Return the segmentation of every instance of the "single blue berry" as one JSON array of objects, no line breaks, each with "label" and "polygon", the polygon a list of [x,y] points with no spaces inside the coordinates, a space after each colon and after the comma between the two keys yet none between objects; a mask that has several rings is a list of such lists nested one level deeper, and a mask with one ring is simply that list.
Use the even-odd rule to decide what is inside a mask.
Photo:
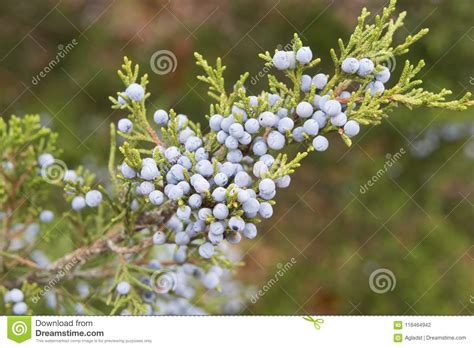
[{"label": "single blue berry", "polygon": [[257,233],[257,228],[255,224],[251,223],[246,223],[243,232],[244,236],[248,239],[252,239],[256,237]]},{"label": "single blue berry", "polygon": [[52,221],[54,218],[54,214],[52,211],[48,210],[45,210],[41,212],[39,216],[40,221],[44,223],[48,223]]},{"label": "single blue berry", "polygon": [[313,112],[313,108],[311,104],[305,101],[303,101],[298,104],[296,108],[296,113],[299,117],[303,118],[307,118],[312,116]]},{"label": "single blue berry", "polygon": [[311,118],[311,119],[306,120],[304,124],[303,125],[304,132],[311,136],[314,136],[318,134],[319,129],[319,125],[317,121]]},{"label": "single blue berry", "polygon": [[210,187],[210,185],[208,181],[203,177],[200,174],[195,180],[191,182],[191,184],[197,193],[203,193],[208,191]]},{"label": "single blue berry", "polygon": [[226,239],[230,244],[236,244],[240,243],[241,239],[241,235],[240,233],[235,231],[232,231],[228,233],[227,232]]},{"label": "single blue berry", "polygon": [[200,256],[206,259],[207,259],[211,258],[214,254],[214,247],[211,243],[207,243],[207,242],[199,246],[198,251]]},{"label": "single blue berry", "polygon": [[152,165],[144,165],[141,170],[140,175],[142,179],[147,180],[153,180],[159,176],[160,176],[160,173],[156,165],[156,164]]},{"label": "single blue berry", "polygon": [[316,151],[325,151],[328,147],[328,141],[326,137],[319,135],[313,139],[313,140],[312,144]]},{"label": "single blue berry", "polygon": [[248,133],[253,134],[258,132],[260,127],[260,125],[258,120],[253,118],[249,118],[245,123],[245,129]]},{"label": "single blue berry", "polygon": [[244,132],[244,127],[239,123],[233,123],[229,128],[229,135],[237,139],[238,139],[243,136]]},{"label": "single blue berry", "polygon": [[234,216],[229,219],[228,224],[229,228],[234,231],[238,232],[242,232],[245,226],[245,222],[244,221],[241,217]]},{"label": "single blue berry", "polygon": [[244,132],[242,136],[238,139],[239,143],[243,145],[247,145],[251,143],[252,141],[252,137],[248,132]]},{"label": "single blue berry", "polygon": [[369,92],[371,96],[380,95],[378,96],[382,95],[385,90],[385,87],[383,83],[379,81],[372,81],[374,82],[370,82],[366,87],[366,91],[371,91]]},{"label": "single blue berry", "polygon": [[388,82],[391,76],[391,74],[390,70],[386,67],[384,65],[380,71],[375,74],[375,78],[378,82],[379,81],[384,84]]},{"label": "single blue berry", "polygon": [[242,161],[243,157],[242,151],[238,150],[240,149],[236,149],[228,152],[226,158],[227,160],[233,163],[239,163]]},{"label": "single blue berry", "polygon": [[292,135],[293,139],[297,142],[302,142],[305,140],[304,133],[304,128],[302,127],[298,127],[294,129],[293,130]]},{"label": "single blue berry", "polygon": [[286,52],[282,51],[276,51],[273,57],[273,63],[275,67],[279,70],[284,70],[289,68],[290,66],[290,61],[289,57]]},{"label": "single blue berry", "polygon": [[174,146],[170,146],[164,151],[164,155],[168,162],[172,164],[176,163],[179,158],[181,155],[181,154],[178,148]]},{"label": "single blue berry", "polygon": [[301,80],[301,84],[300,88],[302,92],[306,93],[310,91],[311,89],[312,80],[311,76],[307,75],[302,75]]},{"label": "single blue berry", "polygon": [[326,85],[328,81],[328,76],[324,74],[320,73],[313,77],[312,82],[315,86],[317,89],[322,90]]},{"label": "single blue berry", "polygon": [[347,122],[347,118],[346,114],[341,112],[337,115],[333,117],[330,118],[330,121],[332,125],[340,127],[345,126],[343,125]]},{"label": "single blue berry", "polygon": [[227,185],[228,181],[228,177],[225,173],[219,172],[214,177],[214,182],[219,186],[223,186]]},{"label": "single blue berry", "polygon": [[359,68],[357,72],[359,76],[364,77],[365,77],[372,73],[374,69],[374,64],[371,60],[367,58],[362,58],[364,59],[359,60]]},{"label": "single blue berry", "polygon": [[270,194],[271,193],[274,191],[275,191],[275,184],[273,180],[269,178],[268,178],[261,180],[259,184],[259,191],[262,192]]},{"label": "single blue berry", "polygon": [[189,219],[191,215],[191,209],[189,206],[183,205],[185,206],[181,206],[177,209],[176,214],[179,219],[185,221],[189,220]]},{"label": "single blue berry", "polygon": [[191,136],[186,140],[185,145],[185,147],[187,151],[193,152],[202,146],[202,139],[196,136]]},{"label": "single blue berry", "polygon": [[323,111],[319,110],[313,114],[312,119],[314,119],[318,124],[320,129],[325,127],[325,126],[327,122],[327,117],[325,113]]},{"label": "single blue berry", "polygon": [[175,243],[178,245],[186,245],[190,242],[190,238],[186,232],[178,232],[175,236]]},{"label": "single blue berry", "polygon": [[13,314],[18,315],[23,315],[27,313],[28,308],[25,302],[19,302],[14,305],[13,304],[12,310]]},{"label": "single blue berry", "polygon": [[24,300],[24,296],[23,292],[20,289],[14,288],[9,291],[8,296],[9,300],[16,303],[16,302],[20,302]]},{"label": "single blue berry", "polygon": [[258,200],[254,198],[250,198],[245,202],[243,203],[242,207],[245,213],[252,214],[256,214],[259,210],[259,208],[260,204]]},{"label": "single blue berry", "polygon": [[229,127],[236,122],[235,121],[233,114],[229,116],[224,118],[221,123],[221,129],[226,132],[228,133],[229,131]]},{"label": "single blue berry", "polygon": [[217,287],[219,283],[219,278],[217,274],[213,272],[209,272],[202,278],[202,282],[205,287],[210,290],[211,289],[213,289]]},{"label": "single blue berry", "polygon": [[78,211],[82,209],[86,206],[86,202],[84,198],[81,196],[77,196],[76,198],[75,196],[71,202],[72,209]]},{"label": "single blue berry", "polygon": [[161,245],[165,243],[166,241],[166,235],[165,233],[161,231],[158,231],[154,233],[152,238],[153,242],[153,244],[157,245]]},{"label": "single blue berry", "polygon": [[240,171],[242,172],[237,173],[235,177],[234,178],[234,184],[241,188],[248,187],[252,184],[252,179],[249,174],[244,171]]},{"label": "single blue berry", "polygon": [[253,169],[253,174],[258,178],[259,178],[266,173],[268,173],[268,169],[269,170],[266,164],[262,161],[258,161],[254,164]]},{"label": "single blue berry", "polygon": [[332,117],[338,115],[342,110],[341,104],[336,100],[328,100],[324,105],[323,110],[326,114]]},{"label": "single blue berry", "polygon": [[238,139],[232,136],[228,136],[225,141],[225,145],[228,149],[233,150],[237,149],[239,145],[239,143]]},{"label": "single blue berry", "polygon": [[296,53],[296,59],[299,63],[304,65],[310,63],[312,59],[313,55],[311,49],[308,47],[301,47]]},{"label": "single blue berry", "polygon": [[202,204],[202,197],[198,194],[192,194],[188,199],[188,204],[191,208],[196,209],[200,208]]},{"label": "single blue berry", "polygon": [[48,166],[54,163],[54,158],[51,154],[47,153],[45,153],[38,156],[38,163],[40,167]]},{"label": "single blue berry", "polygon": [[125,162],[123,162],[120,169],[123,176],[127,179],[131,179],[135,177],[136,175],[136,171]]},{"label": "single blue berry", "polygon": [[224,202],[226,199],[226,189],[223,187],[218,187],[214,189],[212,193],[212,196],[216,202]]},{"label": "single blue berry", "polygon": [[155,123],[160,126],[164,126],[168,124],[169,118],[168,114],[165,110],[161,109],[158,109],[160,110],[155,111],[153,118]]},{"label": "single blue berry", "polygon": [[279,118],[273,113],[269,111],[265,111],[259,115],[258,120],[261,126],[265,128],[273,127],[279,120]]},{"label": "single blue berry", "polygon": [[209,122],[210,128],[216,132],[218,132],[220,129],[221,131],[221,123],[224,117],[222,115],[218,114],[214,114],[214,115],[210,117]]},{"label": "single blue berry", "polygon": [[269,148],[274,150],[278,150],[282,149],[285,145],[285,136],[279,132],[275,130],[272,130],[268,135],[267,139],[267,143]]},{"label": "single blue berry", "polygon": [[257,141],[253,144],[252,149],[253,153],[258,156],[261,156],[267,153],[267,146],[264,141],[260,140],[261,141]]},{"label": "single blue berry", "polygon": [[169,199],[176,201],[181,198],[184,194],[184,192],[182,188],[180,186],[176,185],[172,185],[169,190],[167,196],[168,194]]},{"label": "single blue berry", "polygon": [[357,72],[359,68],[359,62],[356,58],[350,57],[343,60],[341,67],[342,71],[348,74],[353,74]]},{"label": "single blue berry", "polygon": [[116,287],[116,291],[121,295],[126,295],[129,293],[130,289],[131,288],[129,283],[124,281],[122,281],[118,283]]},{"label": "single blue berry", "polygon": [[357,121],[353,120],[349,120],[344,126],[344,132],[347,136],[351,137],[355,136],[359,133],[360,129],[359,123]]},{"label": "single blue berry", "polygon": [[195,171],[205,177],[209,177],[213,175],[214,170],[212,164],[209,160],[202,160],[198,162],[197,163],[195,169],[197,170]]},{"label": "single blue berry", "polygon": [[131,133],[131,132],[133,128],[133,124],[130,120],[126,118],[123,118],[118,121],[118,130],[122,132],[127,134]]},{"label": "single blue berry", "polygon": [[143,87],[140,85],[136,83],[132,83],[127,87],[125,91],[125,95],[130,99],[137,102],[142,100],[144,97],[145,92]]},{"label": "single blue berry", "polygon": [[212,234],[216,235],[223,234],[225,230],[225,227],[224,222],[220,221],[214,221],[216,222],[212,222],[209,227],[209,232]]},{"label": "single blue berry", "polygon": [[280,188],[285,188],[289,186],[291,182],[291,178],[289,175],[285,175],[275,180],[276,186]]},{"label": "single blue berry", "polygon": [[269,219],[273,214],[273,208],[271,204],[267,202],[262,202],[260,205],[259,212],[260,216],[265,219]]}]

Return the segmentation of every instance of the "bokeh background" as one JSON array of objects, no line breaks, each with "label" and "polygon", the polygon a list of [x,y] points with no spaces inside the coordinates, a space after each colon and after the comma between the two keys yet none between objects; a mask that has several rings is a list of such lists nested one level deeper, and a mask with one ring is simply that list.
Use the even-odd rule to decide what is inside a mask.
[{"label": "bokeh background", "polygon": [[[421,109],[413,111],[399,109],[381,126],[364,128],[350,150],[335,136],[328,152],[308,157],[293,178],[291,189],[279,193],[274,218],[262,225],[258,238],[242,243],[245,265],[236,276],[259,290],[274,279],[279,266],[294,258],[295,264],[254,303],[249,302],[244,314],[292,314],[299,313],[355,314],[474,314],[474,250],[473,209],[474,111],[456,112]],[[1,2],[0,15],[0,114],[6,116],[11,114],[40,113],[44,122],[60,133],[59,143],[64,151],[63,159],[72,166],[82,164],[94,170],[104,171],[108,147],[108,123],[118,121],[121,112],[112,112],[107,97],[123,88],[115,73],[125,54],[150,74],[151,108],[172,108],[202,122],[208,109],[206,86],[195,78],[199,70],[194,66],[193,52],[198,51],[211,60],[221,55],[228,68],[227,79],[230,88],[241,72],[248,71],[255,79],[263,69],[257,53],[286,45],[296,31],[323,61],[319,69],[331,74],[332,68],[329,51],[339,37],[347,40],[363,5],[377,13],[388,1],[365,0],[221,1],[42,0]],[[447,87],[457,96],[474,89],[474,36],[472,0],[401,0],[397,7],[410,13],[398,38],[411,34],[424,27],[431,28],[430,34],[413,48],[407,57],[413,60],[425,59],[427,66],[422,73],[426,88],[436,90]],[[177,58],[175,70],[165,75],[157,75],[151,70],[150,59],[157,50],[170,50]],[[39,81],[33,80],[56,56],[58,52],[72,42],[78,43]],[[381,291],[371,289],[370,276],[381,269],[388,269],[389,285],[380,284]],[[258,93],[267,84],[265,77],[247,85],[249,92]],[[403,64],[401,60],[391,61],[396,76]],[[377,182],[366,190],[360,188],[375,176]],[[381,174],[377,174],[389,162],[397,162]]]}]

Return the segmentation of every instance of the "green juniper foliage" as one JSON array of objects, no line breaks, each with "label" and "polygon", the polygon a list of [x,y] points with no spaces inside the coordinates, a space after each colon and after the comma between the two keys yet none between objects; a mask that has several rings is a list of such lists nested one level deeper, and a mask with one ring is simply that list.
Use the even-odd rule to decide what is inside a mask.
[{"label": "green juniper foliage", "polygon": [[[38,116],[10,117],[8,121],[0,120],[0,148],[2,155],[0,170],[1,235],[0,244],[0,266],[2,278],[0,309],[2,313],[115,314],[176,314],[235,313],[249,297],[246,288],[232,279],[232,270],[241,264],[234,261],[229,245],[238,243],[242,237],[253,239],[257,233],[256,223],[272,216],[276,190],[290,185],[290,176],[311,152],[327,150],[329,144],[326,134],[334,132],[349,146],[362,125],[377,125],[399,104],[411,108],[421,106],[463,110],[474,104],[469,93],[458,100],[445,100],[451,92],[444,89],[438,93],[426,92],[417,76],[425,64],[405,62],[398,81],[389,81],[391,72],[387,66],[409,51],[409,47],[429,31],[425,29],[396,45],[392,42],[395,31],[403,25],[404,13],[393,19],[394,0],[372,24],[365,23],[369,13],[364,9],[354,32],[347,42],[338,40],[339,49],[330,51],[336,69],[330,77],[321,73],[313,77],[309,75],[320,62],[295,34],[292,51],[260,54],[266,66],[282,71],[283,78],[268,74],[269,88],[256,96],[248,96],[244,85],[250,74],[244,72],[229,92],[224,83],[225,68],[219,58],[213,67],[199,54],[195,54],[197,63],[205,72],[197,78],[209,85],[209,95],[213,100],[209,109],[209,130],[173,110],[156,110],[151,118],[147,112],[146,102],[150,95],[146,90],[148,79],[127,57],[118,73],[126,89],[110,99],[113,108],[121,111],[125,118],[110,127],[111,142],[109,164],[110,182],[105,187],[99,184],[92,173],[81,167],[71,171],[58,158],[60,151],[54,146],[57,135],[41,125]],[[61,192],[70,208],[52,212],[51,203]],[[293,146],[303,149],[292,158],[287,150]],[[57,243],[66,234],[68,242]]]}]

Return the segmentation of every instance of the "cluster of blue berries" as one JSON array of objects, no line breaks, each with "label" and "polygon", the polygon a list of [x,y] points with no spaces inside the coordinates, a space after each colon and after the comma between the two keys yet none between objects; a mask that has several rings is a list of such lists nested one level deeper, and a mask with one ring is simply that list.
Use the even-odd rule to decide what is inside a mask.
[{"label": "cluster of blue berries", "polygon": [[388,82],[391,75],[390,71],[386,66],[382,66],[380,71],[379,71],[374,74],[375,66],[372,60],[365,58],[358,60],[352,57],[350,57],[345,59],[342,63],[341,67],[342,71],[348,74],[356,74],[359,76],[364,78],[373,74],[375,79],[367,85],[366,90],[370,90],[371,97],[377,95],[375,94],[381,95],[385,90],[384,84]]},{"label": "cluster of blue berries", "polygon": [[[209,119],[209,126],[216,142],[221,145],[219,150],[210,153],[208,144],[212,138],[198,136],[186,115],[171,116],[167,111],[160,109],[153,114],[153,121],[165,131],[171,129],[176,130],[176,142],[166,147],[160,145],[155,148],[153,157],[143,158],[139,167],[129,162],[122,162],[120,169],[123,178],[135,184],[135,195],[156,206],[160,206],[167,202],[175,205],[176,211],[166,225],[166,230],[154,232],[153,241],[156,245],[167,244],[178,245],[174,258],[182,264],[186,259],[188,245],[196,245],[198,253],[203,259],[210,259],[217,253],[215,246],[226,240],[232,244],[239,243],[242,238],[254,239],[257,234],[256,222],[261,218],[268,219],[273,215],[273,206],[277,188],[289,187],[291,179],[288,174],[279,174],[276,156],[289,143],[306,143],[317,151],[325,151],[329,144],[328,139],[319,132],[327,127],[339,127],[348,138],[357,135],[360,130],[359,122],[349,119],[346,108],[352,93],[343,90],[337,97],[329,93],[321,94],[328,82],[328,75],[320,73],[314,76],[302,75],[300,90],[306,94],[314,88],[317,92],[311,100],[304,100],[290,108],[284,107],[286,101],[276,94],[263,94],[259,96],[248,96],[243,104],[235,103],[228,114],[212,114]],[[371,91],[381,91],[384,83],[388,81],[390,73],[386,67],[376,73],[373,62],[368,59],[346,58],[342,64],[342,71],[348,74],[357,74],[363,78],[374,74],[374,81],[369,84]],[[294,69],[298,64],[306,65],[311,63],[313,56],[310,47],[302,47],[295,52],[277,51],[273,57],[273,64],[278,70]],[[120,98],[118,103],[140,102],[145,96],[145,90],[140,84],[132,83],[124,92],[125,98]],[[133,130],[133,123],[128,119],[121,119],[118,123],[118,130],[129,135]],[[214,276],[209,276],[210,285]]]},{"label": "cluster of blue berries", "polygon": [[[168,258],[173,252],[173,246],[168,244],[160,247],[156,258],[150,260],[146,267],[156,271],[150,276],[142,276],[139,281],[154,291],[143,290],[136,286],[135,291],[139,291],[147,309],[145,315],[202,315],[207,314],[203,309],[192,304],[193,300],[196,296],[202,296],[195,288],[200,284],[209,291],[209,295],[213,296],[218,290],[220,298],[224,298],[222,312],[227,313],[234,313],[242,309],[244,290],[240,284],[232,280],[230,270],[214,265],[199,266],[195,264],[185,263],[166,267],[161,264],[161,258]],[[132,290],[131,284],[124,280],[115,285],[115,291],[118,296],[128,296]],[[131,315],[127,309],[121,311],[121,315]],[[223,247],[224,254],[230,251]]]},{"label": "cluster of blue berries", "polygon": [[[217,133],[217,141],[223,145],[222,155],[211,157],[204,145],[204,140],[198,137],[188,125],[188,118],[184,115],[178,115],[174,121],[177,125],[179,146],[157,147],[164,160],[159,163],[153,158],[143,158],[140,168],[133,168],[125,162],[121,164],[121,172],[124,178],[135,182],[137,195],[146,197],[151,204],[159,206],[168,200],[177,204],[176,214],[168,221],[167,228],[173,234],[157,231],[153,238],[155,244],[174,243],[179,246],[186,246],[194,239],[207,236],[206,241],[199,246],[198,253],[202,258],[209,259],[216,253],[214,247],[225,239],[231,243],[238,243],[243,236],[250,239],[255,237],[257,233],[255,219],[259,217],[267,219],[273,215],[273,208],[270,201],[275,197],[277,187],[287,187],[291,181],[288,175],[272,179],[267,177],[275,160],[273,156],[267,153],[269,149],[282,149],[286,137],[276,130],[269,133],[267,138],[256,135],[260,130],[277,124],[278,116],[270,112],[263,112],[259,118],[249,118],[242,109],[235,107],[232,114],[225,116],[214,114],[209,121],[212,130]],[[155,123],[163,127],[172,127],[167,111],[157,110],[154,116]],[[177,249],[176,259],[180,260],[180,251],[185,249]],[[210,274],[209,283],[214,278]]]},{"label": "cluster of blue berries", "polygon": [[5,293],[4,298],[4,303],[13,303],[12,310],[13,314],[18,315],[22,315],[26,314],[28,310],[28,306],[27,305],[24,301],[24,295],[23,293],[20,289],[14,288]]},{"label": "cluster of blue berries", "polygon": [[[302,74],[300,88],[303,93],[308,93],[314,88],[316,92],[312,100],[303,101],[296,105],[295,110],[289,110],[295,117],[285,117],[278,121],[277,129],[281,134],[291,130],[293,141],[301,143],[311,138],[313,147],[316,151],[324,151],[329,147],[328,139],[322,135],[318,135],[318,132],[328,126],[340,127],[348,137],[353,137],[359,133],[361,125],[355,120],[350,120],[347,111],[347,104],[351,96],[350,91],[343,91],[337,96],[331,96],[330,91],[322,95],[321,93],[328,83],[328,75],[320,73],[313,76]],[[313,57],[309,47],[302,47],[296,52],[277,51],[273,57],[273,64],[278,70],[294,69],[296,65],[287,63],[295,61],[303,65],[308,64]],[[375,68],[373,62],[366,58],[359,60],[352,58],[348,58],[343,61],[341,68],[347,74],[357,74],[361,77],[366,77],[373,73]],[[383,67],[380,73],[375,74],[374,81],[368,84],[367,89],[371,89],[372,96],[379,91],[384,92],[383,83],[387,82],[390,76],[390,72],[387,68]]]},{"label": "cluster of blue berries", "polygon": [[[97,207],[101,203],[103,198],[101,192],[97,190],[90,190],[85,193],[85,197],[81,195],[74,196],[74,197],[71,201],[71,205],[72,209],[77,211],[81,210],[87,206],[92,207]],[[84,179],[80,176],[73,170],[65,169],[62,175],[62,179],[64,182],[75,183],[79,183],[81,186],[84,182]],[[53,155],[49,153],[43,153],[38,156],[37,161],[40,170],[50,166],[53,166],[56,161]],[[40,213],[39,218],[41,222],[46,223],[50,223],[54,218],[54,213],[49,210],[45,210]],[[58,168],[60,171],[64,168]]]},{"label": "cluster of blue berries", "polygon": [[[128,101],[133,101],[138,102],[142,101],[145,96],[145,90],[140,84],[136,83],[132,83],[125,89],[124,93]],[[119,131],[129,135],[133,131],[133,122],[127,118],[123,118],[118,121],[117,127]],[[122,105],[127,104],[127,100],[118,95],[118,102]]]}]

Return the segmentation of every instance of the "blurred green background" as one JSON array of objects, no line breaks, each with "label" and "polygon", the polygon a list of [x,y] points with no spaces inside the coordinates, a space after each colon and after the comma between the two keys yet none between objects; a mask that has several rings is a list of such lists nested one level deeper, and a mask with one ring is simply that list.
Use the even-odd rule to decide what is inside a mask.
[{"label": "blurred green background", "polygon": [[[277,267],[293,258],[297,261],[256,303],[249,303],[244,314],[288,314],[303,313],[354,314],[474,314],[474,276],[473,189],[474,133],[473,112],[451,112],[421,109],[413,111],[399,109],[381,126],[364,128],[350,150],[335,136],[328,152],[308,157],[293,178],[291,189],[279,193],[274,218],[260,226],[259,237],[240,246],[246,266],[238,272],[238,277],[259,289],[275,278]],[[344,0],[284,1],[143,1],[77,0],[3,2],[0,11],[0,115],[40,113],[44,122],[60,133],[59,144],[64,150],[63,159],[71,166],[81,164],[104,173],[108,147],[108,123],[117,121],[122,115],[111,110],[107,97],[123,88],[115,73],[125,54],[150,74],[151,108],[172,108],[202,122],[208,110],[206,87],[194,78],[199,71],[194,65],[193,52],[198,51],[211,60],[221,55],[228,68],[226,77],[230,89],[241,72],[248,71],[254,79],[263,68],[257,53],[286,45],[296,31],[323,61],[318,69],[332,73],[329,51],[339,37],[347,40],[363,5],[377,13],[387,1]],[[409,11],[406,23],[399,33],[400,38],[428,26],[432,32],[407,54],[411,60],[425,59],[427,65],[422,74],[427,89],[451,88],[456,97],[473,90],[474,28],[472,18],[474,7],[472,0],[399,1],[398,9]],[[165,75],[154,74],[149,60],[157,50],[171,50],[177,59],[176,70]],[[380,269],[390,270],[389,288],[378,292],[370,289],[370,276]],[[39,81],[32,80],[73,40],[78,43]],[[367,190],[361,189],[397,153],[403,153]],[[257,94],[267,84],[265,76],[246,88]],[[400,59],[392,62],[395,77],[404,63]]]}]

